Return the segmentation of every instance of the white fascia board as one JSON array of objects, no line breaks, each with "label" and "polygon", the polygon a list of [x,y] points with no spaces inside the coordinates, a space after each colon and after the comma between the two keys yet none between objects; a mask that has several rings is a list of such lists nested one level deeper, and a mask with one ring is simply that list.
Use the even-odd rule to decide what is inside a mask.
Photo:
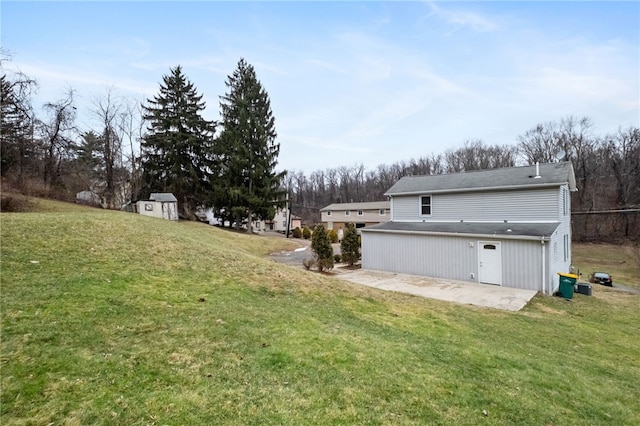
[{"label": "white fascia board", "polygon": [[475,238],[484,238],[503,239],[520,240],[543,241],[550,241],[552,236],[533,236],[493,234],[482,234],[460,233],[435,232],[423,231],[412,231],[390,230],[368,229],[365,227],[360,229],[361,232],[371,232],[395,234],[419,235],[440,236]]}]

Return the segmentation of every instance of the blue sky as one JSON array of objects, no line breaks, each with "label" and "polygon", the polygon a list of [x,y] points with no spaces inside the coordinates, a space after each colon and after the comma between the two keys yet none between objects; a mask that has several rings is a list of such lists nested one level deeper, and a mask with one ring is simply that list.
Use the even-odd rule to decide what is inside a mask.
[{"label": "blue sky", "polygon": [[363,163],[367,169],[457,148],[469,139],[480,139],[488,144],[514,144],[519,136],[540,122],[556,121],[569,115],[592,118],[597,136],[613,132],[619,127],[640,126],[640,2],[471,1],[457,2],[404,1],[308,2],[228,2],[214,1],[180,2],[115,1],[105,2],[1,1],[1,47],[12,54],[12,61],[2,65],[8,69],[19,69],[40,83],[35,105],[60,99],[69,87],[76,89],[80,126],[87,129],[94,125],[86,111],[95,97],[104,96],[109,86],[119,95],[141,100],[157,95],[161,77],[178,64],[207,101],[206,119],[218,119],[219,97],[226,92],[225,81],[242,56],[252,64],[271,99],[281,151],[278,169],[311,171]]}]

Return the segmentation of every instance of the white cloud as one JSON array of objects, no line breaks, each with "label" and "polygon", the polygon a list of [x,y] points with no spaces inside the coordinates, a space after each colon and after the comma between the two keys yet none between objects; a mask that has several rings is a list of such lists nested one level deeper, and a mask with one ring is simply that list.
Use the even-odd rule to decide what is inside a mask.
[{"label": "white cloud", "polygon": [[435,16],[441,19],[450,26],[453,27],[448,34],[464,28],[469,28],[474,31],[479,32],[489,32],[494,31],[499,28],[498,23],[494,20],[475,12],[460,9],[458,5],[455,10],[449,2],[443,7],[440,6],[441,2],[437,2],[428,2],[431,12],[428,16]]}]

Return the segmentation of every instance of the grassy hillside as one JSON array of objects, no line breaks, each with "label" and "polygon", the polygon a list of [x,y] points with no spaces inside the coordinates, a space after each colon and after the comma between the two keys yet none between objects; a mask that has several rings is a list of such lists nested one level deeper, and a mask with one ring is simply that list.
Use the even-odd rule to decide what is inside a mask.
[{"label": "grassy hillside", "polygon": [[639,297],[598,286],[593,297],[578,295],[570,302],[555,298],[536,298],[523,311],[515,313],[463,306],[359,287],[326,276],[273,263],[264,255],[283,248],[284,239],[246,236],[195,223],[171,222],[136,215],[47,203],[37,213],[1,214],[1,424],[28,424],[316,424],[510,424],[640,424],[640,341],[638,334]]},{"label": "grassy hillside", "polygon": [[640,290],[640,246],[635,246],[629,245],[623,246],[619,246],[608,244],[593,244],[585,243],[577,244],[573,243],[572,248],[573,262],[575,266],[582,274],[583,281],[588,281],[590,274],[594,272],[607,272],[612,275],[614,281],[614,285],[622,285],[635,288]]}]

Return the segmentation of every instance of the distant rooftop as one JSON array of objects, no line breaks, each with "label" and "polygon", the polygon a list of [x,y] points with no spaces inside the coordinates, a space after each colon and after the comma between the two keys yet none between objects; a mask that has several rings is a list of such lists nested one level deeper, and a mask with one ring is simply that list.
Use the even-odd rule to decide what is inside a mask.
[{"label": "distant rooftop", "polygon": [[177,202],[177,198],[171,193],[151,193],[150,198],[150,200],[162,202]]},{"label": "distant rooftop", "polygon": [[389,196],[425,193],[473,191],[489,189],[514,189],[520,187],[545,186],[568,184],[571,191],[575,191],[576,187],[574,171],[571,162],[563,162],[559,163],[552,163],[540,164],[537,172],[536,165],[454,173],[450,174],[414,176],[404,176],[384,194]]},{"label": "distant rooftop", "polygon": [[390,201],[376,201],[374,202],[367,202],[345,203],[334,203],[327,206],[319,210],[322,211],[333,211],[356,210],[371,210],[390,209]]}]

